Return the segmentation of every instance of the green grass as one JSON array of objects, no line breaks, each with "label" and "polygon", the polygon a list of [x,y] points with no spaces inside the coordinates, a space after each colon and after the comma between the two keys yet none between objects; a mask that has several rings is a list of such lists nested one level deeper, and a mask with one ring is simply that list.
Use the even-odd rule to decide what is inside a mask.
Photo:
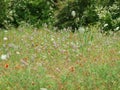
[{"label": "green grass", "polygon": [[[0,59],[0,90],[45,90],[43,89],[52,90],[119,90],[120,88],[120,33],[116,33],[113,35],[108,36],[102,35],[102,34],[95,31],[93,32],[87,32],[83,34],[79,32],[73,33],[64,31],[56,32],[48,30],[43,29],[39,30],[35,30],[31,28],[20,28],[16,29],[11,29],[6,32],[4,30],[0,30],[0,57],[4,54],[10,56],[5,60]],[[4,36],[8,38],[8,40],[3,40]],[[94,29],[96,28],[91,28]]]}]

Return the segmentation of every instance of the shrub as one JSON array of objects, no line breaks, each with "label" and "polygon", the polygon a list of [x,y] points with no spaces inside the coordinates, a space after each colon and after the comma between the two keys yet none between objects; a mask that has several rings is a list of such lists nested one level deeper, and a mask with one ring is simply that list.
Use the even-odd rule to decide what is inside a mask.
[{"label": "shrub", "polygon": [[[58,28],[63,28],[72,27],[73,30],[77,29],[82,26],[93,25],[98,23],[95,22],[98,22],[100,26],[103,31],[107,31],[111,30],[113,31],[118,30],[120,29],[119,25],[120,27],[120,4],[119,0],[90,0],[84,1],[86,0],[73,0],[69,1],[61,10],[60,8],[60,11],[57,16],[57,20],[55,24]],[[72,13],[73,11],[75,15],[73,17]]]},{"label": "shrub", "polygon": [[0,27],[4,27],[4,21],[6,17],[6,4],[4,0],[0,0]]},{"label": "shrub", "polygon": [[[72,29],[78,29],[80,26],[85,25],[91,24],[97,21],[98,19],[97,12],[96,14],[94,7],[95,9],[94,5],[91,4],[93,3],[92,0],[86,0],[88,1],[84,0],[75,0],[73,1],[69,1],[67,5],[59,12],[61,13],[58,13],[57,18],[57,22],[56,20],[55,26],[59,27],[60,28],[68,27],[72,27]],[[75,12],[76,15],[74,17],[72,16],[72,12]]]},{"label": "shrub", "polygon": [[53,12],[52,3],[51,3],[47,0],[16,0],[9,2],[11,3],[10,6],[10,11],[13,13],[8,16],[13,18],[9,18],[10,22],[11,23],[12,23],[17,26],[19,26],[22,21],[23,21],[32,25],[36,26],[40,26],[44,23],[47,23],[52,22],[53,18],[52,15],[53,17]]},{"label": "shrub", "polygon": [[116,1],[114,1],[114,2],[106,7],[101,8],[97,8],[99,9],[97,12],[99,16],[99,19],[101,20],[99,20],[101,24],[100,23],[101,28],[104,32],[107,31],[111,31],[109,30],[116,31],[120,30],[120,26],[119,28],[120,24],[120,3]]}]

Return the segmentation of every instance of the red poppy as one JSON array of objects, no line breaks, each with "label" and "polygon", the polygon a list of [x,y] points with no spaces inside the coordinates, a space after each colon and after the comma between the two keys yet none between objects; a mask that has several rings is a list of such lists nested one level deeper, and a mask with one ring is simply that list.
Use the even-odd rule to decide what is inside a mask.
[{"label": "red poppy", "polygon": [[8,68],[9,66],[9,64],[5,64],[5,68]]}]

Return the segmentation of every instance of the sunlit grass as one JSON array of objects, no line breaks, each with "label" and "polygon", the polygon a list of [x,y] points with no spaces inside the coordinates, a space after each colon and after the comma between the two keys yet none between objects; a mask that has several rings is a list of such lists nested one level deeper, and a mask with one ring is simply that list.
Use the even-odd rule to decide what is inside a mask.
[{"label": "sunlit grass", "polygon": [[36,30],[31,28],[23,28],[21,27],[17,29],[12,29],[7,31],[1,30],[0,33],[0,58],[2,55],[6,55],[6,57],[0,59],[0,90],[116,90],[120,88],[120,52],[120,33],[116,33],[112,35],[106,36],[93,30],[95,32],[84,32],[86,33],[82,34],[79,32],[75,32],[75,33],[63,31],[57,32],[51,31],[47,29]]}]

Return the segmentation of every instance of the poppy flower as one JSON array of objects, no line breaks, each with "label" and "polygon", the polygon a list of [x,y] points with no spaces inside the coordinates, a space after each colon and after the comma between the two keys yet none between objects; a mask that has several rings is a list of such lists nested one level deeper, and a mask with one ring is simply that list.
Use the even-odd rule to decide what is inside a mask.
[{"label": "poppy flower", "polygon": [[5,64],[5,68],[8,68],[9,66],[9,64]]}]

